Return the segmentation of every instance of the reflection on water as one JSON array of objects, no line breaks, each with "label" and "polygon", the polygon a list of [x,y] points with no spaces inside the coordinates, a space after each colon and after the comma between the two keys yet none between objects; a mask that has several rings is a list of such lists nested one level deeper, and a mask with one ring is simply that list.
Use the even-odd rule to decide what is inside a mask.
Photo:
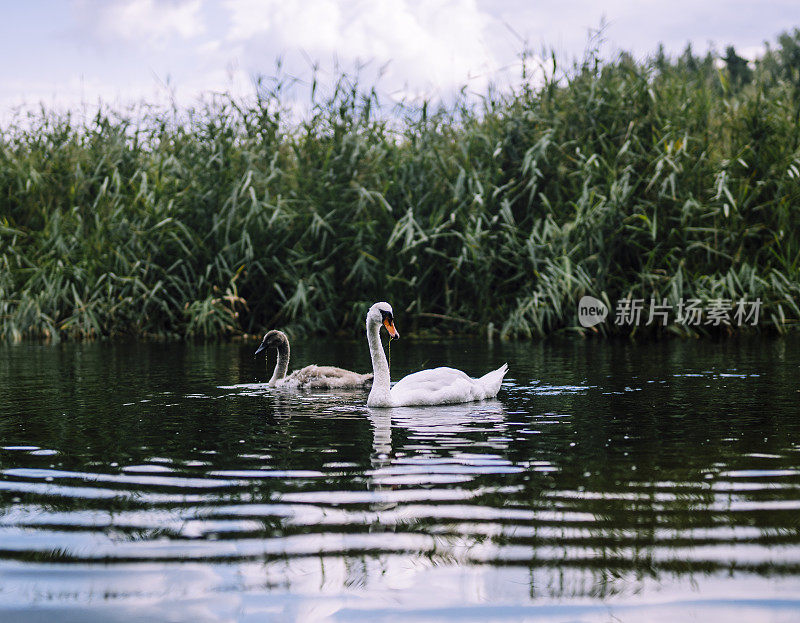
[{"label": "reflection on water", "polygon": [[[509,361],[510,373],[497,400],[435,408],[367,409],[364,391],[294,392],[265,386],[266,373],[244,345],[110,344],[2,346],[0,359],[0,620],[174,620],[178,621],[463,619],[608,620],[672,620],[693,617],[795,621],[800,604],[800,422],[798,418],[800,339],[702,343],[629,344],[584,342],[511,344],[458,341],[429,343],[407,341],[392,350],[395,379],[419,367],[455,363],[474,375]],[[295,365],[319,361],[367,370],[368,354],[360,343],[297,342]]]}]

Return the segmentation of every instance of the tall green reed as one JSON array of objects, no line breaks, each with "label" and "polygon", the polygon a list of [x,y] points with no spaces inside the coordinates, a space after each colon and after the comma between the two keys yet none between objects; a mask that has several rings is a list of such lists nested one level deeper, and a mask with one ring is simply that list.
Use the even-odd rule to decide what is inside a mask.
[{"label": "tall green reed", "polygon": [[[554,61],[543,82],[473,98],[462,95],[449,105],[385,108],[374,90],[343,74],[326,93],[315,86],[306,114],[298,121],[291,108],[291,84],[281,78],[260,82],[251,101],[215,95],[193,110],[120,112],[103,109],[87,121],[45,110],[2,130],[0,142],[0,338],[48,337],[52,339],[126,335],[214,337],[257,332],[278,325],[300,332],[352,334],[361,328],[365,307],[375,300],[390,299],[415,329],[498,331],[506,337],[544,336],[555,331],[588,332],[577,324],[576,303],[586,293],[602,298],[610,307],[621,298],[668,300],[762,299],[762,329],[784,333],[800,319],[800,237],[796,229],[800,191],[800,86],[793,60],[800,32],[787,33],[746,75],[688,51],[674,60],[659,54],[641,63],[624,54],[605,63],[594,53],[562,72]],[[689,327],[674,323],[635,328],[635,332],[694,334],[733,331],[736,327]],[[631,332],[632,328],[606,323],[596,328],[599,333]]]}]

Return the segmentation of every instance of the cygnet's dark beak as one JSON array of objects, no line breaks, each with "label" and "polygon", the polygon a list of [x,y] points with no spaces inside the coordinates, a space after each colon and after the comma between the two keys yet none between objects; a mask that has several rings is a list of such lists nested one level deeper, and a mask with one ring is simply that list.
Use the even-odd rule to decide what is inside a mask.
[{"label": "cygnet's dark beak", "polygon": [[254,355],[255,358],[258,355],[267,348],[266,344],[262,342],[261,344],[255,352]]}]

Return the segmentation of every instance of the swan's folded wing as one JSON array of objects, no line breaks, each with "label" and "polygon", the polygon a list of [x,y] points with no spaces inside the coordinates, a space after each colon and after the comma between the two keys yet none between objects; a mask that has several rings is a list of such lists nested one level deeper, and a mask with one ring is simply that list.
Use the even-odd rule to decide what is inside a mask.
[{"label": "swan's folded wing", "polygon": [[312,387],[329,388],[341,388],[367,386],[371,385],[373,374],[362,374],[336,367],[328,366],[316,366],[317,378],[311,380],[308,384]]},{"label": "swan's folded wing", "polygon": [[467,374],[457,369],[446,367],[437,368],[424,370],[407,375],[394,385],[393,390],[404,391],[408,388],[421,388],[436,389],[461,380],[465,380],[470,381],[471,379]]},{"label": "swan's folded wing", "polygon": [[466,373],[452,368],[440,367],[410,374],[399,381],[392,387],[391,394],[396,405],[429,405],[459,403],[474,399],[474,381]]},{"label": "swan's folded wing", "polygon": [[281,384],[291,387],[301,387],[307,384],[311,380],[316,377],[318,366],[312,364],[294,371],[282,380]]},{"label": "swan's folded wing", "polygon": [[327,388],[331,389],[366,386],[370,385],[372,380],[372,374],[360,374],[337,367],[327,366],[310,365],[293,372],[285,380],[286,385],[307,388]]},{"label": "swan's folded wing", "polygon": [[330,378],[348,378],[365,376],[348,370],[337,367],[329,366],[315,366],[318,375]]}]

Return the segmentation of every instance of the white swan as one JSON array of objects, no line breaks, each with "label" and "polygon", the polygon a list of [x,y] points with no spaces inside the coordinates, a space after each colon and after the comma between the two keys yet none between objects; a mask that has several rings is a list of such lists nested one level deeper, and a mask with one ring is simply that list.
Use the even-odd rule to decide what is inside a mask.
[{"label": "white swan", "polygon": [[391,339],[399,339],[399,334],[394,326],[392,306],[385,302],[380,302],[373,305],[368,312],[366,320],[367,336],[373,365],[374,379],[367,403],[368,407],[393,407],[427,405],[456,404],[496,397],[507,370],[507,364],[477,379],[472,378],[462,371],[447,367],[441,367],[413,373],[403,378],[390,388],[390,373],[386,357],[380,341],[380,328],[382,324],[387,330]]},{"label": "white swan", "polygon": [[272,376],[268,382],[269,386],[274,387],[279,386],[297,388],[343,388],[368,387],[372,380],[373,374],[360,374],[337,367],[310,365],[295,371],[286,377],[290,354],[288,337],[282,331],[272,330],[265,334],[261,344],[255,352],[256,357],[259,353],[270,348],[277,348],[277,361]]}]

